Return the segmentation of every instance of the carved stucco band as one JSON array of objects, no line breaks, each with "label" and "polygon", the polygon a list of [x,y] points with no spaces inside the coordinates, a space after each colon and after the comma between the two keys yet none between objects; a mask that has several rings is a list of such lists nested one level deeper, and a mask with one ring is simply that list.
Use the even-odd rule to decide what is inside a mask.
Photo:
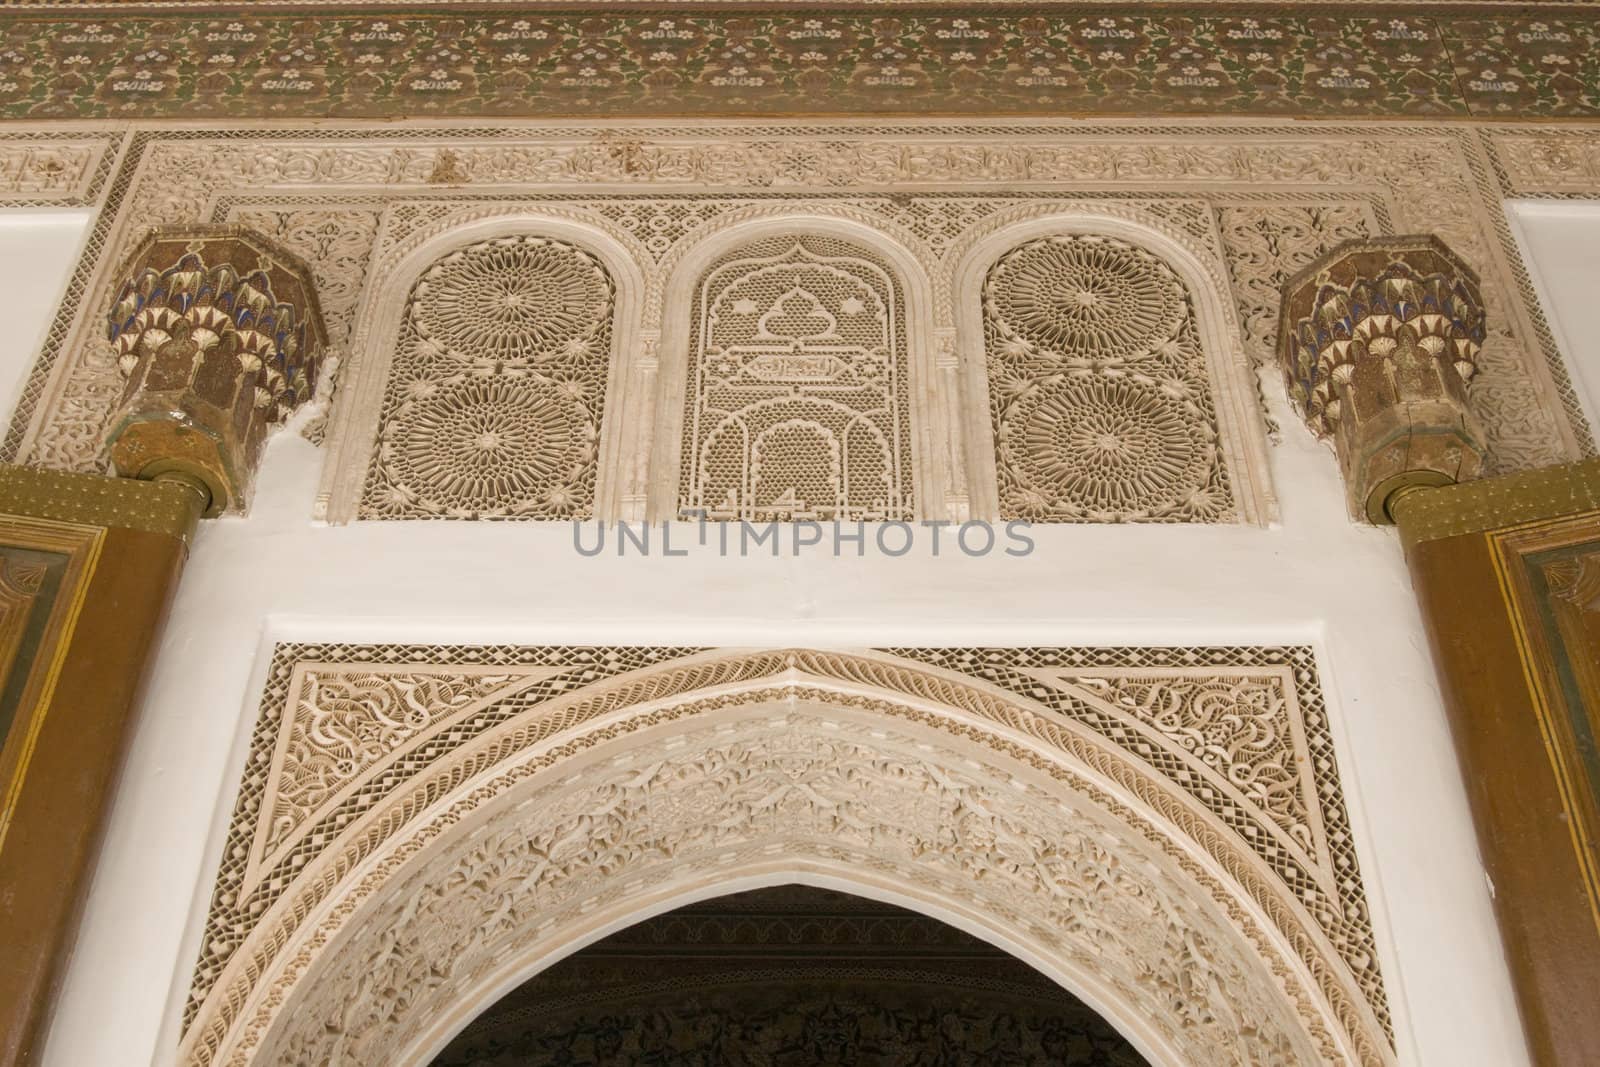
[{"label": "carved stucco band", "polygon": [[1484,305],[1477,276],[1437,238],[1425,235],[1348,242],[1332,250],[1285,283],[1279,353],[1289,395],[1316,435],[1334,440],[1352,509],[1374,522],[1390,522],[1389,506],[1397,494],[1416,487],[1451,484],[1476,478],[1486,465],[1486,435],[1469,405],[1467,382],[1474,376],[1486,331]]},{"label": "carved stucco band", "polygon": [[154,230],[132,251],[108,314],[108,338],[127,381],[104,444],[115,472],[131,478],[183,477],[209,496],[208,515],[243,509],[267,432],[313,394],[327,342],[327,333],[309,269],[296,256],[261,235],[234,226],[186,226]]},{"label": "carved stucco band", "polygon": [[[1046,215],[1082,219],[1069,232],[1105,231],[1111,220],[1128,220],[1191,247],[1196,268],[1184,277],[1197,301],[1215,300],[1220,319],[1203,344],[1209,361],[1272,360],[1282,282],[1317,254],[1348,238],[1433,228],[1480,276],[1489,326],[1469,400],[1488,435],[1494,472],[1536,469],[1593,451],[1576,399],[1498,207],[1500,197],[1600,192],[1600,167],[1585,135],[1560,127],[1475,129],[1444,124],[1408,124],[1404,137],[1353,124],[1128,124],[1037,120],[1023,124],[788,122],[780,126],[595,123],[581,128],[514,121],[481,133],[446,127],[320,126],[315,130],[135,131],[24,394],[7,438],[7,458],[64,469],[97,470],[104,427],[122,389],[114,354],[104,342],[104,316],[117,284],[115,262],[152,227],[204,220],[248,224],[283,244],[313,267],[335,346],[359,351],[356,363],[381,363],[398,330],[406,292],[428,261],[402,262],[427,242],[448,251],[451,228],[483,240],[531,230],[517,219],[538,217],[538,231],[601,253],[617,284],[616,330],[607,423],[626,431],[602,440],[595,513],[642,519],[647,488],[675,505],[676,481],[651,482],[636,430],[652,420],[647,401],[678,360],[663,321],[664,278],[708,235],[776,215],[855,220],[904,246],[932,281],[932,374],[948,396],[968,372],[956,355],[982,351],[981,307],[957,308],[949,294],[981,289],[950,273],[975,258],[956,250]],[[1233,426],[1256,418],[1250,369],[1225,373],[1208,366],[1223,442],[1246,441],[1227,463],[1243,519],[1265,522],[1272,514],[1261,445]],[[927,442],[943,481],[918,487],[919,498],[953,515],[982,514],[995,497],[978,462],[964,462],[961,432]],[[331,462],[323,500],[335,521],[355,516],[371,433]],[[340,389],[360,394],[368,370],[353,364]],[[382,375],[355,408],[378,415]],[[1176,266],[1172,248],[1151,249]]]},{"label": "carved stucco band", "polygon": [[286,645],[274,656],[196,968],[180,1051],[183,1064],[422,1063],[509,982],[597,935],[679,902],[771,881],[808,880],[911,905],[988,937],[1072,988],[1124,1029],[1157,1064],[1394,1063],[1389,1014],[1312,654],[1301,648],[904,649],[846,652],[642,648]]},{"label": "carved stucco band", "polygon": [[[800,383],[756,382],[766,388],[815,388],[838,413],[884,389],[897,398],[875,400],[884,425],[851,415],[850,429],[820,434],[816,404],[805,414],[775,394],[757,404],[784,435],[836,438],[840,449],[803,469],[869,488],[888,476],[895,507],[869,492],[840,514],[999,517],[992,439],[979,296],[986,267],[1007,250],[1040,235],[1096,234],[1181,278],[1186,314],[1176,355],[1142,360],[1130,397],[1091,395],[1057,397],[1055,407],[1126,449],[1133,477],[1157,483],[1157,497],[1065,508],[1053,517],[1068,521],[1266,521],[1273,516],[1262,420],[1214,234],[1199,203],[1142,206],[1035,198],[920,198],[897,218],[869,198],[800,201],[732,197],[529,205],[402,212],[407,222],[386,228],[365,267],[372,281],[347,315],[353,323],[324,482],[328,518],[526,517],[508,501],[447,511],[406,483],[361,477],[362,470],[389,471],[402,453],[394,416],[419,403],[414,388],[435,389],[417,377],[406,317],[434,297],[413,287],[418,276],[472,248],[496,242],[558,239],[597,257],[616,283],[609,375],[603,382],[605,347],[592,345],[584,388],[610,415],[599,427],[595,515],[604,518],[670,517],[685,503],[721,514],[730,487],[720,482],[710,501],[695,486],[709,458],[730,466],[697,428],[697,411],[727,391],[721,385],[702,398],[703,375],[726,363],[700,357],[700,281],[742,265],[761,283],[786,266],[744,263],[748,248],[871,248],[892,297],[838,296],[840,322],[857,331],[881,302],[894,356],[872,357],[858,381],[836,354],[778,361],[757,355],[748,375],[806,378]],[[822,515],[836,509],[838,488],[819,484],[801,492],[771,461],[792,450],[793,441],[753,453],[747,470],[774,474],[773,500],[827,496]],[[759,329],[761,301],[746,294],[717,310]],[[526,436],[505,418],[489,427],[496,444]],[[771,336],[747,343],[731,335],[712,340],[739,349],[778,344]],[[739,405],[717,416],[717,425],[755,417]],[[766,502],[760,515],[797,514],[796,506]],[[1175,402],[1149,398],[1162,388],[1182,393]],[[821,337],[807,343],[849,350],[849,344]],[[757,395],[747,383],[733,392],[748,404]],[[1114,469],[1091,480],[1126,479]],[[1028,446],[1051,453],[1054,439]]]}]

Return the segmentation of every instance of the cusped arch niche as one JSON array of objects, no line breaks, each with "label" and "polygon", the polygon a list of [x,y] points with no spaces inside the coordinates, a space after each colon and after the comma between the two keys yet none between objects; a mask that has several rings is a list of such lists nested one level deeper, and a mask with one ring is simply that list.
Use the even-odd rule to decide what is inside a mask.
[{"label": "cusped arch niche", "polygon": [[[1097,655],[991,651],[981,657],[987,682],[959,674],[964,650],[700,652],[653,649],[374,650],[371,664],[340,668],[349,646],[315,647],[274,668],[192,995],[180,1061],[189,1064],[424,1063],[487,1004],[556,959],[638,919],[738,889],[798,881],[910,906],[983,937],[1058,980],[1163,1065],[1393,1063],[1374,960],[1340,954],[1319,921],[1339,924],[1363,910],[1352,859],[1335,861],[1359,900],[1340,920],[1324,903],[1313,878],[1297,891],[1278,881],[1241,831],[1212,816],[1152,766],[1182,763],[1177,750],[1145,764],[1084,724],[1056,713],[1011,688],[1087,701],[1076,713],[1111,717],[1120,704],[1133,724],[1142,696],[1188,692],[1185,707],[1239,710],[1239,687],[1260,690],[1282,659],[1270,650],[1209,684],[1179,667],[1096,668]],[[358,760],[324,750],[337,735],[317,725],[378,713],[400,692],[420,712],[367,735]],[[1181,649],[1152,655],[1117,649],[1119,659],[1182,662]],[[1263,701],[1257,725],[1285,709]]]},{"label": "cusped arch niche", "polygon": [[925,418],[918,387],[926,378],[929,302],[926,277],[914,258],[888,235],[851,221],[821,218],[775,218],[735,226],[702,243],[677,264],[667,286],[662,344],[664,359],[652,473],[651,513],[659,518],[699,513],[715,519],[784,520],[907,520],[922,516],[933,472],[918,441]]},{"label": "cusped arch niche", "polygon": [[618,410],[624,385],[623,356],[635,333],[642,279],[632,258],[609,236],[567,219],[498,219],[462,226],[419,245],[396,266],[364,311],[363,350],[341,389],[326,483],[330,519],[568,519],[604,513],[617,490],[613,476],[618,430],[606,414]]},{"label": "cusped arch niche", "polygon": [[998,518],[1048,522],[1264,522],[1273,517],[1257,386],[1229,307],[1220,298],[1221,276],[1215,266],[1173,236],[1128,220],[1095,216],[1063,216],[1027,220],[993,232],[967,253],[954,273],[967,404],[968,462],[976,512]]}]

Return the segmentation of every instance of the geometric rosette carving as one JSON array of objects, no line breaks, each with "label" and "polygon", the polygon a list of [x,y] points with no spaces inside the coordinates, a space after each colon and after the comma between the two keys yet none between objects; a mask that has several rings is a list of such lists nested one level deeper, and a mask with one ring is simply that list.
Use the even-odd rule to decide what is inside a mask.
[{"label": "geometric rosette carving", "polygon": [[991,269],[983,285],[983,314],[1002,515],[1042,522],[1219,522],[1231,519],[1234,505],[1218,442],[1218,429],[1191,297],[1180,278],[1154,255],[1132,244],[1098,235],[1062,235],[1036,239],[1009,251]]},{"label": "geometric rosette carving", "polygon": [[484,241],[449,253],[424,271],[409,296],[380,418],[376,453],[369,471],[360,511],[362,518],[529,519],[583,518],[592,513],[607,376],[611,359],[614,286],[599,259],[573,244],[537,236],[513,236]]}]

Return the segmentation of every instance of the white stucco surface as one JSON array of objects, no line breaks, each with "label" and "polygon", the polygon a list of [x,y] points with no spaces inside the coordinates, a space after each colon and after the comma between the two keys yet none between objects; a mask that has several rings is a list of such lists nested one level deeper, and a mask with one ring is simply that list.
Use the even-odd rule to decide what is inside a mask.
[{"label": "white stucco surface", "polygon": [[1591,426],[1600,425],[1600,201],[1523,200],[1507,203],[1507,211],[1552,332],[1566,359],[1573,383],[1583,403]]},{"label": "white stucco surface", "polygon": [[1346,515],[1332,453],[1311,440],[1277,400],[1286,442],[1271,449],[1281,527],[1035,527],[1032,556],[970,559],[948,548],[933,559],[925,543],[904,558],[802,557],[581,558],[567,525],[424,523],[317,527],[309,519],[323,454],[300,438],[281,434],[269,449],[250,518],[207,522],[197,538],[152,677],[46,1054],[49,1067],[136,1067],[168,1063],[270,644],[278,640],[772,645],[1313,643],[1317,645],[1404,1065],[1514,1067],[1527,1062],[1461,784],[1413,598],[1394,532],[1354,526]]},{"label": "white stucco surface", "polygon": [[7,329],[0,332],[0,426],[6,425],[64,290],[69,273],[76,262],[80,246],[94,214],[91,209],[74,210],[0,212],[0,321],[7,323]]}]

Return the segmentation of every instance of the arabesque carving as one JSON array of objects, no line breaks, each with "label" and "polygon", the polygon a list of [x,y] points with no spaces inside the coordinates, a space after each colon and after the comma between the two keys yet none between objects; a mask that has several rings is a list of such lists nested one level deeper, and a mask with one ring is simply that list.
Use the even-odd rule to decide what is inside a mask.
[{"label": "arabesque carving", "polygon": [[[961,915],[987,936],[1030,947],[1046,971],[1098,1002],[1160,1062],[1393,1063],[1382,988],[1310,656],[1302,650],[1209,649],[1198,667],[1187,650],[1096,649],[711,652],[653,649],[287,647],[276,658],[254,741],[253,769],[241,793],[192,991],[183,1063],[403,1062],[471,1017],[488,989],[533,966],[593,922],[762,871],[860,881],[909,903]],[[249,874],[249,841],[292,823],[300,839]],[[302,709],[327,697],[339,729],[314,728]],[[361,738],[360,765],[315,755],[349,753]],[[412,727],[397,711],[416,706]]]}]

